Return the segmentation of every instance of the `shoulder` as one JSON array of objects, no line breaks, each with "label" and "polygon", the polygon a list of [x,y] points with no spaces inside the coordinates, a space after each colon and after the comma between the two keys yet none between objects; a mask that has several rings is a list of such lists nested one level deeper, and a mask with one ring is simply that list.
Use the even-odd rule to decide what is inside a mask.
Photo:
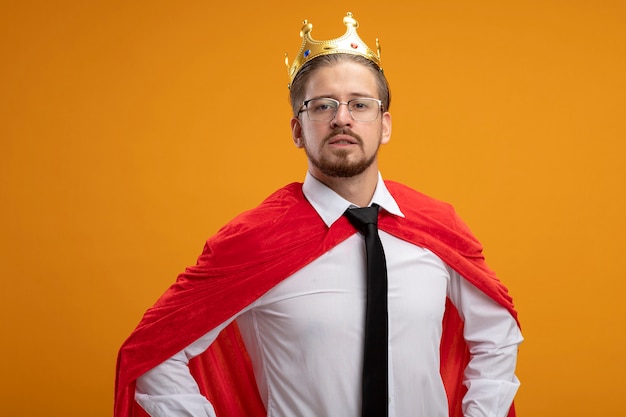
[{"label": "shoulder", "polygon": [[235,217],[220,229],[216,236],[223,238],[229,236],[253,233],[263,229],[275,227],[278,224],[286,221],[302,212],[307,213],[307,208],[311,208],[302,191],[302,183],[293,182],[275,191],[271,194],[257,206],[241,213]]},{"label": "shoulder", "polygon": [[301,203],[306,200],[302,191],[302,183],[295,182],[287,185],[275,191],[271,194],[256,207],[243,214],[256,211],[264,211],[283,210]]},{"label": "shoulder", "polygon": [[444,241],[465,253],[482,251],[482,247],[468,226],[457,213],[451,204],[434,198],[394,181],[385,181],[387,188],[395,199],[404,215],[405,219],[398,219],[399,224],[423,231],[439,240]]},{"label": "shoulder", "polygon": [[302,248],[311,247],[309,241],[318,237],[326,231],[326,226],[303,195],[301,183],[292,183],[274,192],[256,207],[240,214],[234,218],[207,240],[199,263],[211,263],[213,270],[218,266],[228,269],[241,264],[244,259],[249,259],[244,263],[250,265],[259,262],[274,262],[292,248]]},{"label": "shoulder", "polygon": [[452,205],[446,202],[434,198],[398,182],[389,180],[384,180],[389,191],[396,201],[403,212],[408,216],[415,213],[420,213],[423,215],[428,215],[440,218],[456,218],[455,210]]}]

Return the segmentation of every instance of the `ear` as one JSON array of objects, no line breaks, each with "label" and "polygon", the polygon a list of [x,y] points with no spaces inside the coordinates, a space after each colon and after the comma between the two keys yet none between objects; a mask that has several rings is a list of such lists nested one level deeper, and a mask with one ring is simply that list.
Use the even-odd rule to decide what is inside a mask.
[{"label": "ear", "polygon": [[302,137],[302,129],[301,122],[298,117],[293,117],[290,122],[292,133],[292,139],[296,147],[300,148],[304,148],[304,143]]},{"label": "ear", "polygon": [[389,142],[390,140],[392,128],[392,118],[390,113],[388,112],[383,112],[382,117],[381,144],[385,144]]}]

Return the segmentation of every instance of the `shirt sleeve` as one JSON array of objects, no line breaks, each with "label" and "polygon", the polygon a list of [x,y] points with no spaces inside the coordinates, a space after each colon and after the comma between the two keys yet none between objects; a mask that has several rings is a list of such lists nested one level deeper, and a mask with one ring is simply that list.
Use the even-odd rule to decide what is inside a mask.
[{"label": "shirt sleeve", "polygon": [[197,382],[191,374],[189,367],[189,360],[205,351],[221,332],[235,318],[231,319],[212,330],[175,355],[139,377],[136,382],[135,399],[144,410],[152,417],[168,417],[181,415],[199,417],[217,417],[213,407],[206,397],[201,394]]},{"label": "shirt sleeve", "polygon": [[464,322],[464,336],[469,348],[470,361],[465,371],[464,384],[468,389],[462,404],[464,417],[506,417],[520,384],[515,374],[518,346],[523,340],[519,327],[507,309],[501,306],[449,267],[450,273],[450,284],[449,295]]}]

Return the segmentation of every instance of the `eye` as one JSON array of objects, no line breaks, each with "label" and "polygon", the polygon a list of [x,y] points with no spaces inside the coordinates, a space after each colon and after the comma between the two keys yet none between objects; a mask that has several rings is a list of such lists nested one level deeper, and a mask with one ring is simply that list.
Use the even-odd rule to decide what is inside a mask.
[{"label": "eye", "polygon": [[351,110],[358,111],[365,111],[369,109],[372,105],[372,103],[368,100],[357,100],[352,102],[350,106]]},{"label": "eye", "polygon": [[309,102],[309,108],[314,112],[319,112],[321,113],[335,111],[333,110],[337,107],[335,102],[325,99],[316,99]]}]

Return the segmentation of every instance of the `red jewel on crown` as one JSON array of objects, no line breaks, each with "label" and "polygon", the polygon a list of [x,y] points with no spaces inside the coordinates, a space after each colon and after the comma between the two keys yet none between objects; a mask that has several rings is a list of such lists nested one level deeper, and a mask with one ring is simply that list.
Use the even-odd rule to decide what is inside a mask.
[{"label": "red jewel on crown", "polygon": [[354,49],[358,49],[358,44],[356,43],[351,43],[351,47]]}]

